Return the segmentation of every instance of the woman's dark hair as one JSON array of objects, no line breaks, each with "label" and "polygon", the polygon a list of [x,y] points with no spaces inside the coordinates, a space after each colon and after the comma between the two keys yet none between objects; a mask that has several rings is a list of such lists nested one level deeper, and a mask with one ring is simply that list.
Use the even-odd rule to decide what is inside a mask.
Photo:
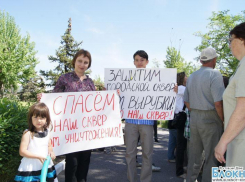
[{"label": "woman's dark hair", "polygon": [[179,72],[181,73],[177,73],[177,82],[178,86],[183,85],[184,81],[186,75],[185,72]]},{"label": "woman's dark hair", "polygon": [[223,81],[225,89],[228,85],[229,83],[229,77],[225,76],[223,76]]},{"label": "woman's dark hair", "polygon": [[91,54],[86,50],[82,49],[78,51],[75,55],[72,61],[72,65],[75,69],[75,64],[77,57],[81,56],[82,54],[85,58],[86,56],[89,60],[89,63],[88,68],[92,67],[91,66],[92,61]]},{"label": "woman's dark hair", "polygon": [[147,61],[148,59],[148,54],[143,50],[138,50],[133,56],[134,61],[135,60],[135,56],[138,55],[141,57],[146,59]]},{"label": "woman's dark hair", "polygon": [[[245,41],[245,22],[242,23],[236,26],[231,30],[229,34],[231,38],[232,35],[235,35],[236,38],[240,38],[244,40]],[[245,46],[245,42],[244,43]]]},{"label": "woman's dark hair", "polygon": [[32,116],[41,117],[46,118],[46,124],[44,126],[44,130],[46,130],[49,126],[51,124],[51,120],[49,110],[47,106],[45,105],[47,104],[41,103],[36,103],[30,107],[28,114],[28,130],[33,133],[35,130],[35,128],[32,122]]}]

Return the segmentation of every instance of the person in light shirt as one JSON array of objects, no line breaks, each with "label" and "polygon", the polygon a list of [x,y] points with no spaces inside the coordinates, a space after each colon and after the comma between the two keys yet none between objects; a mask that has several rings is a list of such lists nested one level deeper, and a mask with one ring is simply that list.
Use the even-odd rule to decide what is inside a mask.
[{"label": "person in light shirt", "polygon": [[175,114],[177,114],[179,115],[177,131],[177,138],[176,157],[176,176],[180,177],[181,178],[186,178],[186,174],[184,171],[184,156],[186,148],[187,142],[186,138],[184,136],[184,130],[185,124],[187,117],[185,110],[186,106],[184,104],[184,99],[183,101],[184,94],[186,87],[187,75],[186,77],[185,72],[182,72],[177,74],[178,94],[177,92],[176,99],[176,103]]},{"label": "person in light shirt", "polygon": [[[225,91],[223,96],[224,104],[225,128],[225,130],[218,144],[215,149],[215,156],[218,161],[222,163],[226,163],[226,166],[231,167],[237,166],[245,168],[245,156],[244,158],[245,150],[245,89],[245,22],[238,25],[230,31],[229,46],[234,57],[235,57],[240,61],[235,72],[231,78],[230,77],[229,83]],[[224,155],[226,151],[226,161]]]},{"label": "person in light shirt", "polygon": [[184,100],[186,105],[191,112],[190,115],[191,122],[190,123],[190,140],[188,165],[186,182],[194,182],[196,179],[202,165],[202,154],[204,149],[205,155],[205,162],[203,168],[203,173],[202,182],[211,182],[211,171],[212,167],[218,167],[218,162],[214,156],[214,149],[218,142],[221,136],[223,129],[223,102],[222,96],[224,91],[224,87],[222,75],[219,71],[214,69],[216,65],[217,56],[216,51],[212,48],[206,48],[201,51],[200,60],[202,67],[198,70],[191,74],[187,81],[186,87],[184,95]]}]

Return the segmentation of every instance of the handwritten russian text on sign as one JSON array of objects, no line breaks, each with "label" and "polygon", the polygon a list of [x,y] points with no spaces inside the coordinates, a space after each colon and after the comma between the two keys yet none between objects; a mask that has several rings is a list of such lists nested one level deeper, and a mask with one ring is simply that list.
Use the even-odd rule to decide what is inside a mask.
[{"label": "handwritten russian text on sign", "polygon": [[175,106],[176,94],[173,90],[176,82],[177,69],[139,69],[114,69],[106,68],[105,71],[105,86],[107,90],[113,90],[120,89],[120,98],[121,116],[122,118],[135,119],[162,120],[169,120],[173,118]]},{"label": "handwritten russian text on sign", "polygon": [[49,108],[53,127],[52,134],[52,144],[56,155],[60,155],[73,152],[86,150],[123,144],[123,137],[120,113],[119,98],[116,91],[103,91],[101,92],[73,92],[59,93],[43,94],[41,101],[45,103]]}]

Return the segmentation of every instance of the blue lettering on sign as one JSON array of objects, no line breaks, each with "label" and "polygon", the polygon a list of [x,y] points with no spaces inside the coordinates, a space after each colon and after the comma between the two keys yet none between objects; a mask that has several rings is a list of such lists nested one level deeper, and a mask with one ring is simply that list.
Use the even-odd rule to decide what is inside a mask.
[{"label": "blue lettering on sign", "polygon": [[233,167],[221,167],[221,165],[218,169],[218,167],[212,167],[212,181],[218,181],[215,179],[244,179],[245,181],[245,170],[243,170],[243,167],[237,167],[239,166]]}]

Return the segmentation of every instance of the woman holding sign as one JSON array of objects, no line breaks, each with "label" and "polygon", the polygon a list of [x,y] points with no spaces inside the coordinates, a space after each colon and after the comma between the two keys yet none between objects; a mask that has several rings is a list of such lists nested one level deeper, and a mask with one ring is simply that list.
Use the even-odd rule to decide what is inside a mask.
[{"label": "woman holding sign", "polygon": [[[89,68],[90,68],[92,62],[91,58],[91,54],[87,51],[82,49],[76,53],[72,61],[72,64],[74,68],[74,71],[61,75],[58,80],[53,91],[54,93],[59,92],[74,92],[91,91],[95,91],[95,87],[93,82],[91,78],[88,77],[88,75],[85,75],[85,71]],[[80,182],[87,181],[87,175],[89,167],[91,153],[91,149],[86,151],[82,151],[66,154],[65,178],[65,182]],[[39,93],[38,98],[39,101],[41,97]]]},{"label": "woman holding sign", "polygon": [[[73,59],[72,64],[74,68],[74,71],[65,74],[60,76],[53,91],[54,93],[59,92],[72,92],[91,91],[95,91],[95,87],[93,82],[91,78],[88,77],[88,75],[85,75],[85,71],[89,68],[90,68],[92,62],[90,53],[87,51],[82,49],[76,53]],[[77,181],[78,182],[87,181],[87,175],[89,167],[91,153],[91,149],[86,151],[81,151],[73,153],[67,154],[66,155],[65,179],[65,181],[69,182],[73,182]]]},{"label": "woman holding sign", "polygon": [[185,74],[185,72],[182,72],[177,74],[178,93],[177,92],[176,99],[175,116],[174,116],[176,121],[177,121],[176,125],[177,131],[177,137],[176,156],[176,175],[181,178],[186,178],[186,174],[185,174],[183,166],[184,164],[184,156],[187,145],[187,141],[185,137],[184,136],[184,130],[186,119],[187,121],[186,107],[184,104],[184,100],[183,100],[185,89],[187,78],[187,77]]}]

